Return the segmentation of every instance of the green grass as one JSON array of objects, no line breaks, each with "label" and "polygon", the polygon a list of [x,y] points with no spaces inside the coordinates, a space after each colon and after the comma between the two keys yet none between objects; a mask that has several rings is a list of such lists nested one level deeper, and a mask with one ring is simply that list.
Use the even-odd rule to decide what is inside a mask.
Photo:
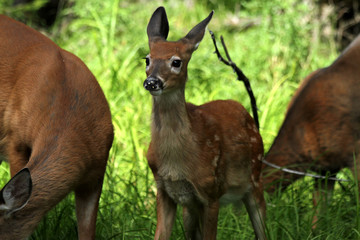
[{"label": "green grass", "polygon": [[[45,33],[62,47],[80,57],[96,76],[104,91],[111,108],[115,133],[115,137],[109,160],[101,198],[97,224],[97,239],[152,239],[156,228],[155,197],[155,185],[145,157],[150,138],[151,96],[141,87],[145,76],[145,64],[143,59],[148,53],[146,26],[153,11],[161,4],[166,7],[170,25],[169,40],[176,40],[184,35],[213,9],[215,13],[209,27],[218,38],[223,35],[233,60],[249,78],[258,104],[262,137],[267,151],[275,136],[283,119],[287,104],[302,79],[317,68],[329,65],[337,57],[336,46],[331,37],[321,35],[321,24],[317,19],[317,9],[313,5],[294,0],[280,0],[268,1],[254,0],[243,1],[241,6],[235,1],[170,1],[72,0],[72,7],[64,10],[55,26]],[[326,212],[321,215],[317,230],[312,230],[312,218],[315,212],[312,206],[312,179],[305,179],[296,183],[283,192],[270,196],[266,194],[267,206],[267,230],[269,239],[360,239],[358,192],[354,182],[336,186],[334,196]],[[251,113],[250,102],[242,83],[235,81],[236,77],[230,68],[220,63],[215,55],[210,36],[208,32],[189,63],[189,79],[186,91],[187,101],[199,104],[216,99],[234,99],[240,101]],[[30,239],[76,239],[76,222],[73,195],[71,194],[46,216]],[[218,239],[253,239],[254,234],[248,217],[244,208],[236,209],[230,206],[221,208],[218,227]],[[4,13],[21,19],[25,16],[22,8],[15,8],[0,2]],[[184,239],[180,210],[173,229],[172,239]],[[9,178],[8,165],[3,163],[0,170],[3,175],[0,179],[2,186]],[[257,24],[248,29],[244,27],[249,20]],[[351,177],[348,171],[343,171],[343,175]],[[235,25],[236,20],[245,20]]]}]

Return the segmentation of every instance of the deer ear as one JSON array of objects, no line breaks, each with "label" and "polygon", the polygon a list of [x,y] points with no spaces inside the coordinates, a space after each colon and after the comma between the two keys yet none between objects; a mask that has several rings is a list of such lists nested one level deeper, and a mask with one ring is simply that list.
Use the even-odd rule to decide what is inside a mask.
[{"label": "deer ear", "polygon": [[11,213],[19,210],[23,208],[27,203],[30,197],[32,190],[32,182],[29,169],[25,168],[20,171],[12,178],[10,180],[0,192],[0,210],[5,210]]},{"label": "deer ear", "polygon": [[207,18],[206,18],[194,27],[184,38],[184,39],[188,40],[188,42],[192,44],[194,48],[193,50],[196,50],[198,47],[200,43],[203,38],[205,31],[205,30],[213,15],[214,11],[212,11]]},{"label": "deer ear", "polygon": [[166,12],[164,7],[160,7],[155,10],[148,24],[147,29],[147,33],[149,40],[150,41],[148,42],[153,41],[154,38],[159,37],[162,39],[166,40],[169,30],[169,26],[167,17]]}]

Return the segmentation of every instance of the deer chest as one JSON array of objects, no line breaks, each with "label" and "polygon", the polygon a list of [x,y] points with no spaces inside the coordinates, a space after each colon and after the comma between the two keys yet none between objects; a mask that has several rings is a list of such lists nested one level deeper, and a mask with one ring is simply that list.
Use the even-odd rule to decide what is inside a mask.
[{"label": "deer chest", "polygon": [[177,204],[184,205],[188,205],[192,203],[197,200],[196,193],[196,192],[192,184],[186,180],[178,180],[174,181],[170,180],[163,180],[163,185],[167,193]]}]

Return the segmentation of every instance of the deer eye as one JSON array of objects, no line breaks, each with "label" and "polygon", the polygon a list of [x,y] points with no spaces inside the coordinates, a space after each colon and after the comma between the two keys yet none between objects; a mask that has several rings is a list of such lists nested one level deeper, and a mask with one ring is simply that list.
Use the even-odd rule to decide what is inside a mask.
[{"label": "deer eye", "polygon": [[143,58],[145,59],[146,66],[147,68],[150,64],[150,58],[148,57]]},{"label": "deer eye", "polygon": [[171,67],[179,68],[181,65],[181,60],[177,59],[175,60],[173,60],[171,65],[173,66]]}]

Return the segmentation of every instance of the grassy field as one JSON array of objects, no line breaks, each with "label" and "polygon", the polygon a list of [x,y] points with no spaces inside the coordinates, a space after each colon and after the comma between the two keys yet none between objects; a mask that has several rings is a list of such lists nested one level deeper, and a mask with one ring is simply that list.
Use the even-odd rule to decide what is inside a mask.
[{"label": "grassy field", "polygon": [[[264,1],[260,0],[234,1],[203,0],[171,1],[73,0],[71,6],[63,11],[53,28],[42,31],[62,47],[80,57],[97,77],[110,104],[115,132],[115,137],[106,173],[97,224],[97,239],[152,239],[156,225],[155,202],[155,185],[145,157],[150,138],[151,95],[141,86],[146,76],[144,57],[148,54],[146,27],[150,16],[159,5],[165,6],[170,24],[169,40],[176,40],[184,35],[214,8],[215,14],[208,27],[219,37],[223,35],[233,60],[250,79],[258,103],[261,131],[266,150],[270,147],[283,119],[289,100],[303,78],[315,69],[329,65],[338,55],[332,36],[323,34],[324,25],[331,23],[318,21],[317,8],[308,1],[284,0]],[[312,218],[315,212],[312,206],[312,179],[306,179],[298,182],[283,192],[270,196],[266,194],[267,206],[267,232],[270,239],[360,239],[359,205],[355,183],[337,184],[332,201],[327,211],[321,214],[317,230],[312,230]],[[234,99],[240,102],[250,111],[250,102],[243,84],[237,81],[234,72],[217,60],[211,39],[208,32],[189,63],[189,78],[186,91],[187,101],[197,104],[216,99]],[[76,221],[73,198],[72,193],[46,216],[30,239],[76,239]],[[254,234],[248,217],[244,208],[236,209],[229,206],[221,209],[218,227],[218,239],[253,239]],[[0,3],[0,12],[23,19],[23,9]],[[173,229],[172,239],[184,239],[180,210]],[[8,165],[4,162],[0,167],[1,176],[0,181],[2,187],[9,178]],[[341,176],[351,178],[349,171],[343,171]]]}]

